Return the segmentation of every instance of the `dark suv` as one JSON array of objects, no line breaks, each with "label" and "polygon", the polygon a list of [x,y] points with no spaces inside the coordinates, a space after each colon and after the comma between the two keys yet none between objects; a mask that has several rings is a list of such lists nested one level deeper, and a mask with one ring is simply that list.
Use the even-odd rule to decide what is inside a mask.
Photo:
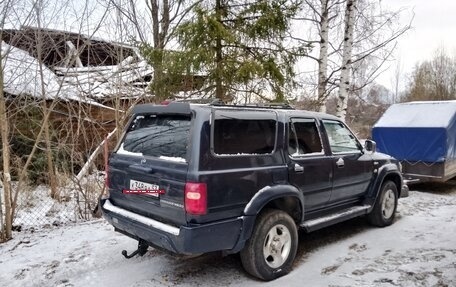
[{"label": "dark suv", "polygon": [[289,272],[297,250],[299,226],[308,232],[365,214],[372,224],[383,227],[393,223],[398,198],[404,193],[399,163],[392,157],[375,152],[375,142],[367,140],[364,148],[347,126],[336,117],[325,114],[282,108],[250,107],[194,104],[171,101],[168,105],[139,105],[134,108],[128,125],[114,153],[110,156],[108,178],[109,196],[100,202],[104,216],[119,232],[138,240],[138,249],[130,255],[123,251],[124,256],[128,258],[136,254],[144,255],[149,245],[179,254],[198,254],[215,251],[222,251],[227,254],[240,252],[242,264],[248,273],[264,280],[271,280]]}]

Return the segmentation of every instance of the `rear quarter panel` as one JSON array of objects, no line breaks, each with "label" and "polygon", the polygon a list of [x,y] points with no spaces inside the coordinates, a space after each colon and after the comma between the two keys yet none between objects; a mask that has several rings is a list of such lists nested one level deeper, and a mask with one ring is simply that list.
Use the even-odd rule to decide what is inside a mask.
[{"label": "rear quarter panel", "polygon": [[189,168],[188,181],[203,182],[207,183],[208,205],[208,214],[197,216],[187,214],[187,219],[189,223],[201,223],[214,221],[243,215],[243,211],[246,205],[258,190],[274,183],[282,183],[287,181],[286,167],[283,163],[282,147],[283,143],[283,132],[284,128],[282,123],[278,122],[275,149],[271,154],[261,155],[216,155],[211,150],[211,140],[210,136],[211,128],[211,116],[208,115],[209,110],[198,111],[196,126],[200,126],[200,130],[195,132],[191,141],[194,146]]}]

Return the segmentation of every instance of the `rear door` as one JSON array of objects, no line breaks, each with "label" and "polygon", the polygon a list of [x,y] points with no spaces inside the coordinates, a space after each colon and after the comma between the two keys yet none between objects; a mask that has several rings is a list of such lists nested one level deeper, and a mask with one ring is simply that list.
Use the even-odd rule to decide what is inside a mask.
[{"label": "rear door", "polygon": [[303,192],[306,212],[314,210],[322,207],[329,201],[332,187],[332,158],[325,155],[319,130],[315,119],[311,118],[292,118],[288,124],[288,143],[289,175],[289,181]]},{"label": "rear door", "polygon": [[191,126],[191,117],[182,115],[150,114],[143,114],[134,116],[118,148],[110,158],[109,167],[109,173],[110,197],[114,204],[136,213],[168,223],[178,225],[186,222],[184,206],[184,189],[187,175],[188,163],[187,148],[189,144],[189,138]]},{"label": "rear door", "polygon": [[330,202],[334,203],[346,200],[352,200],[357,199],[364,195],[372,178],[373,168],[372,159],[370,155],[364,153],[361,145],[353,134],[342,122],[334,120],[323,120],[323,124],[327,135],[332,154],[332,163],[334,172],[333,183],[333,189],[331,195]]}]

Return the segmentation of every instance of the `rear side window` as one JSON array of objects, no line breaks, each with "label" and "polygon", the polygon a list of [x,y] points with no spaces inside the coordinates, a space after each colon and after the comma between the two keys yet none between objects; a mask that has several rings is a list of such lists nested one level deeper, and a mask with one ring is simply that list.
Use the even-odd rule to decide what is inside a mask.
[{"label": "rear side window", "polygon": [[323,150],[319,133],[314,119],[293,118],[289,126],[289,130],[288,151],[291,156],[297,156],[309,154],[319,154],[323,153]]},{"label": "rear side window", "polygon": [[269,154],[274,151],[276,138],[276,116],[274,112],[252,111],[247,113],[244,111],[241,113],[234,111],[216,111],[212,136],[213,136],[213,150],[215,154],[222,155],[237,155],[260,154]]},{"label": "rear side window", "polygon": [[117,153],[141,156],[150,156],[179,161],[185,161],[187,151],[190,127],[191,120],[190,117],[182,116],[160,115],[139,115],[133,120],[127,131],[123,141],[118,149]]}]

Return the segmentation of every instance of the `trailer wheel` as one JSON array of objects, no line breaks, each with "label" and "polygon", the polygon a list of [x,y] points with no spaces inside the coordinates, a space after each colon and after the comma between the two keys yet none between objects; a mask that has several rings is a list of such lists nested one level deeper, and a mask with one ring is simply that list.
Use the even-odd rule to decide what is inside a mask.
[{"label": "trailer wheel", "polygon": [[390,181],[386,181],[382,184],[380,192],[377,197],[373,210],[369,213],[368,218],[369,222],[374,226],[383,227],[388,226],[392,224],[394,220],[397,207],[398,199],[398,194],[397,187],[394,182]]}]

